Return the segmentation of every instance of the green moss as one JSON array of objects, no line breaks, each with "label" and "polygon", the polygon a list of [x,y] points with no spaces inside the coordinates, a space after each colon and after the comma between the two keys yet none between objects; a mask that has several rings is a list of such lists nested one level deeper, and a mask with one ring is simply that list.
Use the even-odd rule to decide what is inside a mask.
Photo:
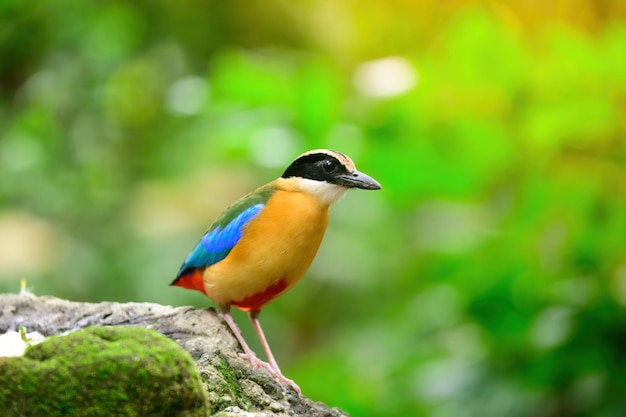
[{"label": "green moss", "polygon": [[212,414],[223,410],[231,406],[236,405],[245,410],[251,409],[253,402],[243,389],[239,380],[241,376],[237,370],[233,368],[221,353],[217,352],[215,356],[211,359],[211,363],[219,375],[218,378],[208,378],[205,380],[208,390],[215,395],[209,396],[209,406]]},{"label": "green moss", "polygon": [[225,382],[230,393],[236,398],[241,398],[245,397],[245,394],[232,367],[228,363],[226,360],[220,357],[217,368]]},{"label": "green moss", "polygon": [[3,416],[82,416],[206,416],[207,404],[197,371],[191,357],[174,342],[153,331],[132,327],[94,327],[75,332],[65,336],[52,337],[44,342],[28,348],[23,358],[0,358],[0,408]]}]

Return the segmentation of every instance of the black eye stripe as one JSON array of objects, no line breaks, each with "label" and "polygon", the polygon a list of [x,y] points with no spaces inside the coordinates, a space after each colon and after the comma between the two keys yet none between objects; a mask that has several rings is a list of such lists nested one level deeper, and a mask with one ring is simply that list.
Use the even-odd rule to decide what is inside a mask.
[{"label": "black eye stripe", "polygon": [[296,177],[321,181],[334,182],[334,176],[343,172],[347,173],[346,167],[335,157],[331,155],[322,153],[317,153],[313,154],[308,154],[297,159],[289,166],[282,176],[283,178]]}]

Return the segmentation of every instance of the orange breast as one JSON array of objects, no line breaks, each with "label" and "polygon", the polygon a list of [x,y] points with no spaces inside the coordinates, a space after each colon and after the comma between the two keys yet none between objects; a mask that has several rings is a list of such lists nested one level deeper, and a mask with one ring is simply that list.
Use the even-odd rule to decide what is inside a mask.
[{"label": "orange breast", "polygon": [[314,198],[304,193],[279,190],[271,198],[262,212],[246,226],[241,239],[224,260],[206,269],[203,274],[204,287],[207,295],[221,307],[233,305],[245,310],[259,309],[264,305],[287,291],[296,284],[308,269],[316,254],[325,232],[328,220],[328,207],[320,205]]}]

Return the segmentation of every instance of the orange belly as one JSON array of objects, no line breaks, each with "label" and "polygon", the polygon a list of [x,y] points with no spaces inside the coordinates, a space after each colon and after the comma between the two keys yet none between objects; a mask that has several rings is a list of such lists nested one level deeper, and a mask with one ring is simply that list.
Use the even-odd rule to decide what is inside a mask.
[{"label": "orange belly", "polygon": [[316,254],[323,237],[328,221],[328,206],[322,206],[312,197],[304,193],[278,190],[268,202],[262,212],[245,227],[241,239],[225,259],[205,269],[203,273],[204,292],[217,304],[221,307],[233,305],[245,310],[259,310],[264,305],[286,292],[296,284],[308,269]]}]

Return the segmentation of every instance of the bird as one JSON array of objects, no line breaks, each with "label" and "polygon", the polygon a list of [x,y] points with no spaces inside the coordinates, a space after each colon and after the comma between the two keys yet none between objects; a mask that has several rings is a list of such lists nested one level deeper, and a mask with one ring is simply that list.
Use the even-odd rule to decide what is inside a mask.
[{"label": "bird", "polygon": [[[314,149],[299,155],[286,169],[280,177],[256,189],[231,205],[219,215],[184,261],[171,285],[202,292],[217,305],[222,317],[233,333],[243,350],[241,357],[250,361],[255,368],[266,368],[274,378],[290,386],[300,395],[301,391],[295,382],[283,375],[272,353],[259,321],[260,312],[265,305],[286,293],[301,279],[310,266],[322,241],[328,222],[330,206],[341,198],[348,189],[380,190],[381,186],[375,179],[357,170],[352,160],[342,153],[324,149]],[[247,313],[263,348],[268,362],[260,360],[245,341],[230,312],[232,306]]]}]

